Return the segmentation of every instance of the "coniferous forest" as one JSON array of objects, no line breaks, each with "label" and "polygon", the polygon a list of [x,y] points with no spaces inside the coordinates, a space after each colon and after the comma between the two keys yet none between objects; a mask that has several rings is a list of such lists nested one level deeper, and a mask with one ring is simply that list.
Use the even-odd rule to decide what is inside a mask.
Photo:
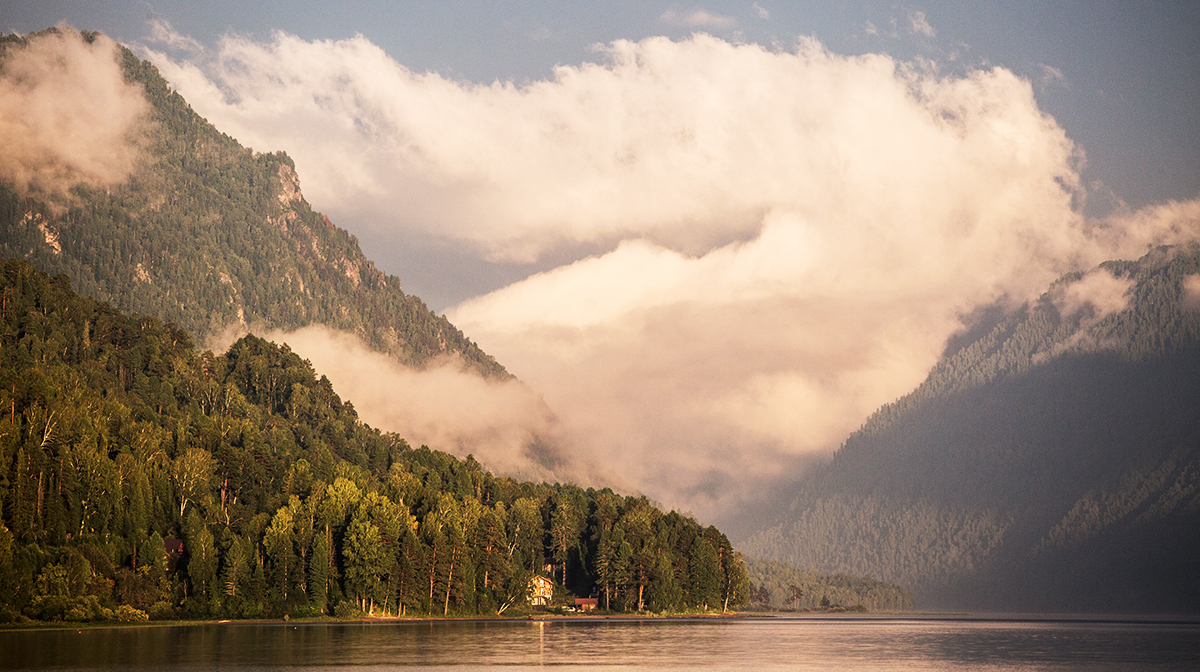
[{"label": "coniferous forest", "polygon": [[902,587],[874,579],[843,574],[828,575],[798,568],[779,561],[751,557],[746,563],[750,580],[748,608],[756,610],[792,611],[851,612],[879,611],[890,612],[910,611],[915,607],[912,595]]},{"label": "coniferous forest", "polygon": [[0,268],[0,461],[0,620],[124,620],[332,615],[503,614],[524,608],[532,576],[552,577],[557,605],[571,596],[597,596],[600,608],[615,611],[722,611],[746,603],[749,587],[745,565],[723,533],[676,512],[664,513],[646,499],[568,485],[523,483],[493,476],[469,456],[465,461],[369,428],[308,363],[287,349],[248,335],[221,355],[196,350],[185,331],[155,318],[129,315],[74,293],[66,276],[48,276],[22,260],[8,260]]},{"label": "coniferous forest", "polygon": [[[369,347],[416,367],[443,356],[457,357],[465,368],[490,377],[507,377],[505,369],[443,317],[436,316],[419,298],[405,293],[398,278],[381,273],[362,252],[355,237],[312,209],[304,198],[293,160],[282,152],[256,154],[200,117],[148,61],[140,60],[124,46],[117,49],[126,82],[142,91],[150,109],[141,137],[142,162],[127,180],[108,189],[77,185],[66,204],[35,194],[22,194],[0,182],[0,258],[23,257],[53,275],[65,272],[78,292],[123,310],[170,320],[202,343],[232,326],[294,329],[315,323],[358,335]],[[58,32],[56,28],[33,35],[0,35],[0,68],[8,51]],[[96,40],[97,34],[84,31],[83,40]]]}]

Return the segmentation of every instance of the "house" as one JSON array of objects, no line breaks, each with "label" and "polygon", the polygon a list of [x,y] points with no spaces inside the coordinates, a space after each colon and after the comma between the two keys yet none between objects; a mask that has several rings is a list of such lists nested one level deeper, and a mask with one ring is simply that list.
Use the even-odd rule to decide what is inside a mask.
[{"label": "house", "polygon": [[163,555],[161,556],[166,562],[166,567],[169,572],[173,572],[181,560],[185,552],[185,548],[183,540],[177,539],[165,539],[163,542]]},{"label": "house", "polygon": [[531,578],[529,584],[529,603],[534,606],[548,606],[552,602],[554,585],[550,579],[539,575]]},{"label": "house", "polygon": [[587,598],[575,598],[574,603],[577,610],[581,612],[597,610],[598,604],[598,598],[592,597]]},{"label": "house", "polygon": [[177,539],[165,539],[163,543],[164,550],[169,560],[173,561],[179,559],[184,553],[184,544],[183,540]]}]

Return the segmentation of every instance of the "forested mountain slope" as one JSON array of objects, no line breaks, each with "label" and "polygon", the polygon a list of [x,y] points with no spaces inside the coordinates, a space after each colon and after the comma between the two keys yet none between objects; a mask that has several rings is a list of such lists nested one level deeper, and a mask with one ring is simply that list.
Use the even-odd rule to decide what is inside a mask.
[{"label": "forested mountain slope", "polygon": [[[748,554],[773,557],[819,571],[865,574],[912,588],[919,607],[1100,612],[1200,612],[1200,248],[1158,248],[1136,262],[1108,262],[1091,274],[1066,276],[1039,299],[946,356],[916,391],[877,412],[839,451],[832,462],[803,477],[787,512],[743,547]],[[1114,299],[1114,288],[1129,292]]]},{"label": "forested mountain slope", "polygon": [[674,512],[663,513],[645,499],[568,485],[524,483],[491,475],[469,456],[465,461],[370,429],[298,355],[249,335],[221,355],[196,351],[182,330],[151,317],[129,316],[72,292],[66,276],[49,277],[21,260],[0,262],[0,607],[0,619],[86,620],[188,617],[376,613],[493,614],[524,605],[531,575],[544,573],[577,595],[597,594],[612,611],[719,610],[745,603],[746,568],[721,531]]},{"label": "forested mountain slope", "polygon": [[901,587],[873,579],[842,574],[827,575],[801,569],[778,561],[750,558],[746,562],[750,582],[749,603],[750,609],[780,610],[819,610],[833,608],[893,612],[911,611],[915,605],[912,595]]},{"label": "forested mountain slope", "polygon": [[[66,273],[80,293],[109,303],[119,310],[160,317],[203,341],[233,324],[289,329],[317,323],[356,333],[377,350],[393,354],[406,364],[420,365],[444,354],[459,354],[468,366],[487,376],[507,376],[502,367],[442,317],[435,316],[417,297],[404,294],[398,278],[382,274],[364,257],[354,237],[309,207],[301,194],[294,164],[284,153],[260,154],[242,146],[197,115],[148,62],[137,59],[127,48],[118,47],[126,80],[141,86],[151,107],[142,163],[127,181],[107,188],[77,185],[66,207],[0,183],[0,258],[24,258],[52,274]],[[41,36],[0,36],[0,68],[8,52]]]}]

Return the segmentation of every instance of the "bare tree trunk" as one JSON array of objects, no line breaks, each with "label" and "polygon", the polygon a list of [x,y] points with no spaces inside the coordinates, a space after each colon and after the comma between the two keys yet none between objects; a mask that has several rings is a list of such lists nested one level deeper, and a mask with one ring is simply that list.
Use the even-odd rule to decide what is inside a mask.
[{"label": "bare tree trunk", "polygon": [[437,554],[436,543],[430,546],[433,554],[430,559],[429,572],[429,603],[430,613],[432,613],[432,606],[434,597],[434,593],[436,574]]},{"label": "bare tree trunk", "polygon": [[388,607],[392,594],[391,586],[392,584],[392,574],[390,571],[388,575],[387,587],[387,591],[385,597],[385,601],[383,607],[385,616],[389,615],[388,614]]},{"label": "bare tree trunk", "polygon": [[444,616],[448,615],[448,606],[452,584],[453,573],[456,559],[456,549],[452,549],[451,557],[446,589],[443,614]]}]

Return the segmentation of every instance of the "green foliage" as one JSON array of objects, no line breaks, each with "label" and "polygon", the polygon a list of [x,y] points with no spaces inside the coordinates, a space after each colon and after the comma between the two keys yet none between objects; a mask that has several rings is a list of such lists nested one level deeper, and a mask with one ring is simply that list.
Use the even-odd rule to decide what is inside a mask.
[{"label": "green foliage", "polygon": [[561,595],[603,594],[605,607],[615,611],[726,610],[745,604],[745,567],[722,533],[675,512],[665,514],[644,499],[567,485],[522,483],[488,474],[472,457],[462,460],[366,427],[326,380],[290,350],[247,335],[222,355],[195,351],[185,333],[156,319],[127,315],[71,292],[66,276],[49,277],[22,260],[0,264],[0,411],[0,481],[4,487],[0,517],[0,602],[6,614],[53,620],[224,618],[316,614],[494,614],[524,608],[531,577],[539,572],[558,578]]},{"label": "green foliage", "polygon": [[914,608],[913,596],[901,587],[873,579],[842,574],[828,575],[802,570],[778,561],[759,559],[748,559],[745,565],[749,575],[752,608],[775,610],[811,610],[832,604],[848,607],[860,606],[869,611],[908,611]]},{"label": "green foliage", "polygon": [[138,623],[147,622],[149,618],[148,614],[127,604],[122,604],[114,610],[114,616],[116,621],[130,623]]}]

